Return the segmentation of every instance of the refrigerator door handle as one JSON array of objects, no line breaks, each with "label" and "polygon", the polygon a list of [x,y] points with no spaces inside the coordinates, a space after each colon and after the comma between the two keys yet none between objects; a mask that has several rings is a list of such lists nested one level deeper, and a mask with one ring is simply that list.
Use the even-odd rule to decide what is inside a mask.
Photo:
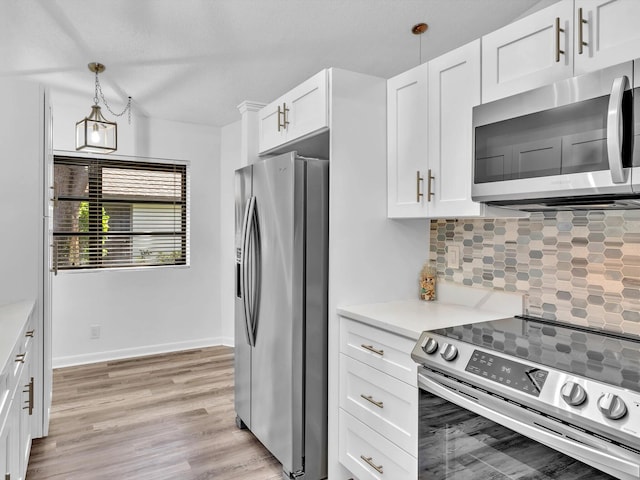
[{"label": "refrigerator door handle", "polygon": [[245,316],[245,326],[249,345],[255,346],[254,330],[253,326],[254,320],[253,320],[255,305],[254,299],[255,295],[255,247],[256,203],[256,199],[253,195],[249,200],[248,205],[246,228],[246,234],[244,238],[244,256],[245,260],[243,266],[243,293],[244,291],[243,301]]},{"label": "refrigerator door handle", "polygon": [[250,314],[249,317],[250,322],[249,329],[252,346],[255,346],[257,334],[258,312],[258,306],[260,301],[261,281],[261,241],[260,226],[258,221],[257,206],[257,201],[254,196],[252,211],[250,214],[250,226],[251,246],[250,252],[251,258],[250,264],[251,274],[249,301],[250,308],[249,309]]},{"label": "refrigerator door handle", "polygon": [[243,220],[242,237],[241,270],[240,287],[243,307],[246,339],[248,344],[253,346],[252,337],[250,333],[250,322],[249,297],[247,277],[248,275],[248,256],[250,228],[250,217],[252,209],[252,206],[255,201],[255,197],[249,197],[246,206]]}]

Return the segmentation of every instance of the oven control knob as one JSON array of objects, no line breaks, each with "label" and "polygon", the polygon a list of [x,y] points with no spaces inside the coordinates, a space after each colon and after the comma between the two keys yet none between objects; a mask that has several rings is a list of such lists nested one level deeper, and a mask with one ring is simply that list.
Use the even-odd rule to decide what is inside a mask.
[{"label": "oven control knob", "polygon": [[432,354],[436,352],[438,348],[438,341],[431,337],[427,337],[423,343],[422,348],[423,351],[427,354]]},{"label": "oven control knob", "polygon": [[627,408],[623,400],[617,395],[610,393],[606,393],[601,396],[598,401],[598,407],[604,416],[610,419],[615,420],[619,419],[625,416]]},{"label": "oven control knob", "polygon": [[458,351],[457,347],[455,345],[449,344],[444,344],[442,349],[440,352],[440,354],[444,360],[448,361],[452,361],[457,357]]},{"label": "oven control knob", "polygon": [[585,389],[580,385],[572,381],[568,381],[568,382],[564,384],[561,390],[561,395],[564,401],[569,405],[574,406],[578,406],[582,404],[586,400],[587,396]]}]

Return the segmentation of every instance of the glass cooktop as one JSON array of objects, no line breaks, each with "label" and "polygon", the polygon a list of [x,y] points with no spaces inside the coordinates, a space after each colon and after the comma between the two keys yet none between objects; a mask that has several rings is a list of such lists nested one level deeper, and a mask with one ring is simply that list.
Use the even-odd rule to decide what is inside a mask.
[{"label": "glass cooktop", "polygon": [[498,320],[462,325],[443,329],[433,330],[433,333],[510,355],[605,383],[640,392],[640,338],[612,332],[545,320],[533,317],[518,316]]}]

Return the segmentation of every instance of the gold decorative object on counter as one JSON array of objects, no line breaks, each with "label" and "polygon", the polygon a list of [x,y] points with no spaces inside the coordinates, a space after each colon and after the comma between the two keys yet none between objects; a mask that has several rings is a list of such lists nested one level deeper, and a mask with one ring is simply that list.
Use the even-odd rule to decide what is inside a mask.
[{"label": "gold decorative object on counter", "polygon": [[432,301],[436,299],[436,285],[437,271],[435,265],[428,262],[423,266],[420,275],[420,299],[428,301]]}]

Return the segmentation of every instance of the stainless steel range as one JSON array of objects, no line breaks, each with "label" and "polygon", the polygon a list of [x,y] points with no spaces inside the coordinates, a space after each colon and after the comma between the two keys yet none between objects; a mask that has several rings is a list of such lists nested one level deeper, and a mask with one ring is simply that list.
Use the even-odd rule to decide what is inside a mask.
[{"label": "stainless steel range", "polygon": [[423,332],[411,355],[418,364],[418,382],[421,389],[420,445],[419,449],[420,479],[508,478],[547,479],[640,479],[640,338],[527,317],[513,317],[504,319]]}]

